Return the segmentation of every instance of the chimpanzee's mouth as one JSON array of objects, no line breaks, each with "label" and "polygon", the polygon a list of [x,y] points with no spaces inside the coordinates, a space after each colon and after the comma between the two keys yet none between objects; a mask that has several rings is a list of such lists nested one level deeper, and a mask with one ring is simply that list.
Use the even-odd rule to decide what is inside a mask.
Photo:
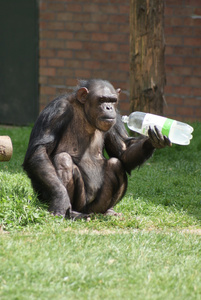
[{"label": "chimpanzee's mouth", "polygon": [[106,122],[114,122],[115,118],[101,117],[100,120]]}]

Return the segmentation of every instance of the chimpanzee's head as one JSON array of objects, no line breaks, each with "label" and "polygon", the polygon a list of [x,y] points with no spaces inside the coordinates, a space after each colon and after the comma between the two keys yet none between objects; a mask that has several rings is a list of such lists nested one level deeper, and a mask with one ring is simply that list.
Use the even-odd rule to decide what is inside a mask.
[{"label": "chimpanzee's head", "polygon": [[81,81],[78,89],[76,93],[76,97],[79,102],[83,104],[84,112],[89,123],[96,128],[100,130],[105,132],[109,130],[116,122],[116,112],[119,95],[121,91],[120,89],[115,90],[113,86],[107,81],[96,79],[87,81]]}]

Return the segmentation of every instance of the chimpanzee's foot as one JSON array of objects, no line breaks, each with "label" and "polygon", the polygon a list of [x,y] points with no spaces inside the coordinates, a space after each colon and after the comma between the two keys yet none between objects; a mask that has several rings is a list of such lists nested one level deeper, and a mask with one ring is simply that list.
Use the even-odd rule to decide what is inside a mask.
[{"label": "chimpanzee's foot", "polygon": [[122,213],[119,213],[115,212],[113,208],[111,208],[107,210],[104,214],[106,216],[118,216],[118,217],[122,216]]},{"label": "chimpanzee's foot", "polygon": [[82,219],[89,219],[92,214],[86,214],[74,211],[70,211],[70,214],[66,215],[66,218],[75,220]]}]

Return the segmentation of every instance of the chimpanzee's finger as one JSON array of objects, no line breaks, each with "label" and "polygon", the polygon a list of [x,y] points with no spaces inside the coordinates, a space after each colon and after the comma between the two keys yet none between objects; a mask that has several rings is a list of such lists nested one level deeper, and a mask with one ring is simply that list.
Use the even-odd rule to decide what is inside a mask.
[{"label": "chimpanzee's finger", "polygon": [[157,127],[158,126],[154,126],[155,131],[157,136],[160,141],[162,141],[163,144],[164,142],[164,137],[161,132]]},{"label": "chimpanzee's finger", "polygon": [[165,143],[166,145],[171,147],[172,145],[172,144],[168,137],[164,136]]},{"label": "chimpanzee's finger", "polygon": [[149,127],[148,132],[148,134],[151,140],[156,144],[160,144],[160,141],[155,132],[152,128],[151,130],[151,127]]}]

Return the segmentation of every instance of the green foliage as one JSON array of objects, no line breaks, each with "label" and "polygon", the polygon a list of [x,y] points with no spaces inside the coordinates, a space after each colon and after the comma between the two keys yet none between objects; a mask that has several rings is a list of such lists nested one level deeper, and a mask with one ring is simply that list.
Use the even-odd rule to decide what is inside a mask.
[{"label": "green foliage", "polygon": [[194,123],[194,138],[189,146],[175,146],[156,151],[151,159],[129,177],[129,184],[128,191],[124,198],[116,207],[116,212],[122,212],[122,217],[105,217],[101,215],[94,215],[90,221],[80,220],[76,222],[53,216],[47,212],[47,208],[39,203],[33,191],[29,180],[21,167],[27,146],[31,128],[0,128],[0,135],[9,135],[12,139],[14,150],[13,156],[10,162],[0,162],[0,298],[4,300],[11,299],[134,299],[200,299],[201,295],[200,277],[201,273],[201,189],[200,185],[201,171],[200,167],[201,147],[201,124]]}]

